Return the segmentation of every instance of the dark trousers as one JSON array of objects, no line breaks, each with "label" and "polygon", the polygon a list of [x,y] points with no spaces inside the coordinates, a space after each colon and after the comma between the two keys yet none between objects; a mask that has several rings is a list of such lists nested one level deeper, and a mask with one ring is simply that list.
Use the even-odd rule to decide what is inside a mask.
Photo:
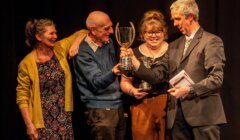
[{"label": "dark trousers", "polygon": [[220,130],[218,125],[211,125],[203,126],[193,127],[188,124],[184,118],[183,113],[181,107],[182,106],[179,106],[177,112],[175,122],[171,132],[172,136],[172,140],[220,140]]},{"label": "dark trousers", "polygon": [[86,112],[85,113],[87,121],[88,126],[89,125],[91,133],[91,136],[93,140],[124,140],[125,136],[126,124],[124,116],[124,112],[122,108],[118,109],[104,109],[92,108],[88,108]]}]

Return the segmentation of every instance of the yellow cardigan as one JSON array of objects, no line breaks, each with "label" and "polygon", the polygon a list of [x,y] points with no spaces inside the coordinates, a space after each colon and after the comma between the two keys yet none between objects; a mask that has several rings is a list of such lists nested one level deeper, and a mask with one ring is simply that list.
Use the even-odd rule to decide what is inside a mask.
[{"label": "yellow cardigan", "polygon": [[[16,101],[20,109],[23,108],[28,108],[30,116],[31,119],[36,129],[37,128],[44,128],[44,122],[42,112],[40,94],[40,88],[38,70],[33,51],[32,51],[21,61],[18,67],[18,75],[17,79],[18,83],[16,90]],[[78,33],[82,33],[87,34],[85,30],[79,30],[81,31],[77,32],[72,35],[57,42],[55,46],[54,47],[54,53],[59,61],[60,64],[65,74],[65,111],[73,111],[73,105],[72,84],[72,78],[70,69],[67,60],[68,52],[69,48],[72,44]]]}]

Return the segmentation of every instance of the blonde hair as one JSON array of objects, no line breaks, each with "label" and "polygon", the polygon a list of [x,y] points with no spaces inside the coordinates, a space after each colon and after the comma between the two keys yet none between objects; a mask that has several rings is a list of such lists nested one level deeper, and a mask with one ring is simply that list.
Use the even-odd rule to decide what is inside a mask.
[{"label": "blonde hair", "polygon": [[166,23],[164,19],[164,16],[160,11],[156,10],[150,10],[146,12],[145,12],[142,19],[141,19],[139,27],[140,39],[143,40],[143,35],[147,27],[150,26],[155,29],[162,30],[164,34],[164,38],[166,39],[168,38],[167,31],[167,27]]},{"label": "blonde hair", "polygon": [[26,38],[25,42],[28,47],[34,47],[38,42],[35,36],[37,34],[43,34],[45,31],[45,27],[48,26],[55,26],[54,22],[52,20],[48,19],[31,19],[26,23],[25,30],[25,34]]}]

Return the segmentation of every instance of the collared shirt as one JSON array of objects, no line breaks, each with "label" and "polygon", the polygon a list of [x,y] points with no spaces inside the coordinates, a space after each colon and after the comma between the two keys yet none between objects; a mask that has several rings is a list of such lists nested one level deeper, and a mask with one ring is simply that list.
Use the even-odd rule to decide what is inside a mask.
[{"label": "collared shirt", "polygon": [[190,44],[196,33],[200,28],[199,26],[190,36],[185,35],[186,39],[185,45],[183,53],[183,57],[184,56],[187,50],[190,45]]},{"label": "collared shirt", "polygon": [[[85,39],[85,40],[91,48],[93,50],[94,54],[99,47],[102,47],[100,46],[93,41],[89,36],[88,34]],[[110,42],[107,42],[102,45],[107,44]]]},{"label": "collared shirt", "polygon": [[186,40],[190,40],[193,39],[196,33],[200,28],[199,26],[190,36],[185,35],[186,39]]},{"label": "collared shirt", "polygon": [[91,48],[93,51],[95,53],[99,46],[87,35],[85,39],[85,40]]}]

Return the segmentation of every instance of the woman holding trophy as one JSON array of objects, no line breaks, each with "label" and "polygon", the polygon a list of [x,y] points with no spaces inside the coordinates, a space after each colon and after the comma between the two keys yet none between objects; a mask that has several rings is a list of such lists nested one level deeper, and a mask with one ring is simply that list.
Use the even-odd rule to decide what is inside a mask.
[{"label": "woman holding trophy", "polygon": [[[121,88],[123,92],[130,95],[134,97],[133,101],[130,108],[132,120],[132,134],[133,140],[165,140],[165,119],[166,113],[165,111],[167,99],[167,94],[166,90],[168,89],[167,76],[167,65],[164,60],[164,55],[168,48],[168,43],[164,41],[167,39],[167,29],[163,14],[156,10],[152,10],[146,12],[141,20],[139,28],[140,32],[140,37],[143,42],[139,47],[133,49],[127,49],[121,48],[121,57],[125,56],[130,54],[131,56],[133,66],[135,70],[134,74],[130,77],[123,75],[121,81]],[[160,72],[152,72],[153,75],[148,75],[149,71],[162,71]]]}]

